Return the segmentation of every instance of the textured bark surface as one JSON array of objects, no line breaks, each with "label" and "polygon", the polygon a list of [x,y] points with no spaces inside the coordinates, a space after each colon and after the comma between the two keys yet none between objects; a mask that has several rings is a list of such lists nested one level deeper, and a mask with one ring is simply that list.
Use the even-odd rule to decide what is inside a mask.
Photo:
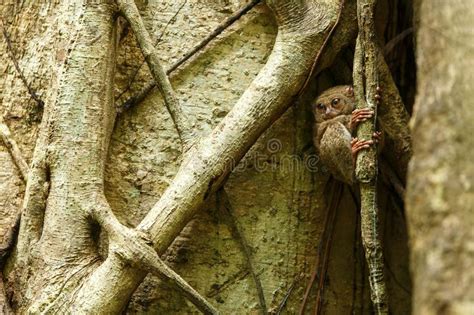
[{"label": "textured bark surface", "polygon": [[418,24],[417,35],[418,90],[412,123],[412,129],[414,137],[414,155],[410,164],[407,197],[407,209],[412,255],[412,274],[414,278],[414,314],[471,314],[474,310],[474,181],[474,166],[472,162],[474,143],[473,137],[474,131],[474,92],[472,85],[474,78],[474,37],[472,31],[474,23],[474,14],[470,3],[463,1],[420,1],[417,19]]},{"label": "textured bark surface", "polygon": [[[245,156],[238,170],[230,175],[226,188],[237,224],[247,243],[254,271],[261,283],[268,308],[276,311],[285,300],[284,311],[296,313],[316,257],[324,222],[326,173],[311,151],[311,121],[306,102],[295,105],[263,135]],[[176,174],[180,160],[180,146],[177,135],[159,93],[153,92],[137,107],[121,115],[115,123],[105,168],[105,196],[116,215],[125,226],[135,227],[161,196]],[[46,107],[60,105],[67,95],[100,95],[100,104],[109,104],[94,87],[111,84],[103,70],[106,64],[84,62],[85,78],[68,77],[75,83],[67,84],[62,73],[67,56],[78,52],[72,44],[75,35],[80,40],[90,40],[89,45],[100,47],[111,36],[89,37],[84,30],[82,2],[44,1],[20,3],[13,1],[1,6],[21,66],[27,78],[45,101]],[[257,9],[223,34],[205,50],[175,73],[171,81],[186,112],[195,119],[196,130],[205,135],[217,126],[234,105],[265,63],[275,40],[276,24],[269,9],[260,4]],[[259,312],[261,308],[255,282],[251,275],[241,240],[235,237],[228,216],[210,195],[202,209],[179,235],[164,255],[172,267],[224,313],[239,312]],[[323,300],[323,310],[328,313],[366,313],[371,307],[358,237],[357,212],[349,191],[345,189],[336,217]],[[88,153],[84,146],[92,145],[96,134],[104,135],[112,130],[101,122],[103,108],[96,108],[83,99],[61,111],[47,111],[61,127],[61,120],[81,114],[65,133],[86,132],[90,136],[85,143],[70,141],[66,149],[57,138],[55,149],[63,148],[62,155],[67,158],[52,172],[73,172],[75,176],[88,166],[98,171],[75,184],[67,182],[51,185],[55,192],[65,189],[72,193],[67,205],[77,216],[79,228],[63,231],[72,238],[71,251],[82,248],[82,243],[97,239],[96,227],[87,223],[83,229],[82,206],[97,200],[93,195],[98,187],[93,181],[100,175],[100,159],[96,160],[100,146]],[[193,1],[188,2],[166,29],[159,47],[165,69],[246,1]],[[1,94],[3,115],[22,151],[30,163],[40,116],[9,59],[4,43],[0,42],[2,61]],[[409,308],[409,295],[398,285],[411,286],[406,269],[403,220],[390,204],[385,220],[384,228],[388,246],[387,260],[395,275],[389,279],[389,288],[397,314],[405,314]],[[151,275],[137,290],[128,306],[129,313],[198,313],[186,299]],[[125,29],[118,34],[119,42],[115,91],[117,96],[125,87],[131,75],[143,60],[132,32]],[[6,217],[19,209],[24,187],[15,167],[6,151],[1,147],[2,190],[9,193],[0,196]],[[175,1],[135,1],[154,40],[158,37],[181,5]],[[53,303],[75,303],[74,288],[65,285],[63,292],[52,292],[67,276],[67,272],[47,283],[46,274],[37,274],[25,297],[32,299],[45,287],[43,305],[52,297],[58,297]],[[340,47],[354,37],[354,29],[348,26],[356,15],[344,14],[340,25],[321,63],[329,67]],[[54,250],[50,257],[71,259],[67,268],[72,273],[92,261],[99,263],[103,257],[94,249],[81,255],[84,261]],[[336,81],[328,78],[339,73],[339,68],[321,75],[316,86],[310,86],[310,95]],[[132,86],[132,94],[150,79],[148,67],[143,66]],[[53,210],[46,213],[49,221],[53,212],[60,214],[62,219],[73,218],[62,207],[47,204]],[[15,254],[5,269],[5,275],[11,280],[17,279],[12,271]],[[33,268],[53,266],[55,262],[38,259]],[[52,237],[59,226],[59,222],[47,229],[44,240]],[[86,278],[88,272],[74,274],[69,283]],[[332,13],[339,2],[324,1]],[[68,154],[70,148],[82,156],[81,161]],[[87,118],[95,119],[94,128],[82,122]],[[51,242],[46,242],[41,253],[45,256]],[[87,83],[81,94],[73,89]],[[87,29],[92,33],[105,29],[98,27]],[[51,249],[62,247],[58,243],[52,243]],[[27,301],[13,300],[28,307]],[[346,0],[348,11],[354,4]],[[15,287],[11,282],[7,289],[11,292]],[[105,17],[100,23],[109,23]],[[74,186],[86,181],[80,188]],[[60,237],[61,242],[69,239]]]},{"label": "textured bark surface", "polygon": [[[388,314],[388,299],[384,271],[383,243],[380,234],[380,219],[379,194],[377,190],[377,183],[379,171],[378,148],[379,144],[375,143],[366,150],[362,150],[357,156],[355,174],[360,191],[361,204],[361,236],[369,273],[369,282],[371,290],[371,298],[375,314]],[[359,32],[357,37],[354,58],[354,91],[357,102],[357,108],[370,108],[374,114],[373,119],[361,123],[357,128],[357,138],[361,140],[374,140],[373,135],[377,131],[378,109],[380,102],[380,91],[379,72],[378,68],[380,55],[376,31],[375,16],[377,0],[357,0],[357,9]],[[390,107],[395,107],[391,100],[387,100]]]},{"label": "textured bark surface", "polygon": [[[184,154],[183,161],[173,181],[137,228],[150,236],[159,255],[163,253],[209,197],[219,189],[231,171],[257,139],[288,107],[293,96],[297,95],[331,29],[336,23],[338,8],[334,3],[318,4],[310,2],[292,3],[281,1],[267,2],[277,19],[278,32],[273,49],[266,64],[232,109],[211,133],[203,138]],[[121,310],[132,293],[145,275],[122,263],[114,255],[110,255],[107,259],[92,275],[79,292],[78,299],[85,302],[78,306],[81,312],[90,312],[100,308],[115,312]],[[314,20],[322,21],[315,29]]]},{"label": "textured bark surface", "polygon": [[71,40],[61,65],[56,96],[46,106],[28,180],[17,248],[16,267],[21,270],[27,266],[33,270],[31,277],[20,276],[26,287],[26,294],[22,296],[22,303],[32,313],[54,311],[54,303],[67,303],[69,297],[99,258],[93,235],[93,213],[104,207],[103,182],[104,166],[115,115],[113,104],[113,85],[116,44],[115,7],[113,1],[84,4],[70,2],[72,11],[78,12],[77,29]]}]

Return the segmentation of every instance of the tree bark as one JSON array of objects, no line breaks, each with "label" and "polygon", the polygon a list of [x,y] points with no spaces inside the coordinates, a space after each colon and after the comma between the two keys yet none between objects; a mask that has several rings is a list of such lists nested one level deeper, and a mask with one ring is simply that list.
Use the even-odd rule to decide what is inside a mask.
[{"label": "tree bark", "polygon": [[407,192],[407,210],[411,249],[411,267],[414,280],[414,314],[471,314],[474,309],[474,253],[473,249],[474,231],[474,217],[473,213],[474,197],[474,166],[470,158],[474,155],[474,110],[472,82],[474,81],[474,38],[472,30],[474,26],[474,15],[471,4],[465,1],[454,0],[450,1],[419,1],[417,38],[418,90],[412,121],[413,143],[414,156],[410,163]]},{"label": "tree bark", "polygon": [[[5,120],[30,166],[30,179],[27,189],[21,235],[4,271],[8,299],[12,291],[16,294],[13,305],[18,312],[118,312],[126,307],[132,312],[192,313],[197,311],[182,296],[150,276],[130,301],[131,294],[148,271],[157,274],[157,254],[147,242],[152,238],[159,253],[203,295],[225,311],[234,310],[237,302],[241,312],[252,312],[267,304],[269,312],[280,310],[291,312],[298,308],[302,289],[306,286],[305,276],[315,255],[325,197],[322,187],[327,174],[311,169],[285,169],[272,159],[301,163],[308,155],[310,125],[306,101],[300,101],[253,146],[256,140],[293,102],[335,22],[340,1],[271,1],[279,28],[278,37],[267,64],[227,117],[222,119],[268,58],[276,27],[267,8],[260,4],[256,12],[219,36],[207,49],[181,67],[171,82],[185,112],[197,120],[196,129],[215,130],[188,151],[175,180],[171,181],[180,160],[178,139],[168,114],[161,110],[162,101],[158,93],[151,94],[142,104],[122,114],[110,139],[116,112],[110,97],[114,88],[119,91],[126,72],[143,59],[131,33],[115,25],[119,11],[114,1],[20,2],[7,0],[5,14],[14,52],[29,88],[24,87],[10,61],[2,73],[0,93]],[[369,308],[368,290],[355,274],[364,271],[357,249],[354,202],[346,190],[336,221],[333,248],[325,263],[331,284],[328,289],[324,276],[318,289],[323,311],[362,313]],[[154,60],[168,65],[212,30],[212,25],[233,11],[214,1],[196,0],[184,6],[186,14],[175,14],[181,2],[154,1],[135,1],[151,38],[161,32],[165,33]],[[356,32],[354,1],[347,0],[341,19],[317,63],[313,76],[331,64],[342,47],[351,43]],[[264,171],[250,168],[233,174],[229,183],[226,177],[245,153],[269,154],[264,148],[269,136],[283,141],[283,151],[271,154],[272,170]],[[240,231],[248,246],[225,233],[229,229],[215,211],[212,195],[225,183]],[[46,110],[40,127],[17,114],[34,103],[27,92],[32,89],[45,101]],[[391,122],[398,119],[391,109],[406,114],[397,106],[389,108],[386,121],[397,148],[403,148],[406,133]],[[0,182],[12,173],[21,183],[8,151],[1,153]],[[135,226],[160,196],[159,201],[137,231],[121,225],[112,213],[108,201],[123,225]],[[23,194],[21,184],[18,191],[8,188],[8,197],[0,196],[1,213],[5,198],[19,199]],[[334,303],[340,291],[350,290],[350,284],[358,287],[350,298]],[[144,66],[137,83],[149,81],[149,74]],[[31,154],[36,129],[40,129],[35,154]],[[106,242],[105,248],[97,248],[98,233]],[[406,295],[397,288],[403,298],[401,309],[407,308]],[[237,1],[231,1],[234,11],[246,1]],[[142,170],[149,172],[141,188]],[[112,73],[117,54],[118,74]],[[187,249],[186,260],[180,261],[183,249]],[[169,20],[171,24],[166,33],[162,27]],[[0,41],[0,52],[5,56],[4,43]],[[107,200],[104,196],[104,168],[105,172]],[[317,92],[311,80],[308,91]],[[120,50],[116,51],[117,38],[121,39]],[[405,267],[392,266],[405,274]],[[196,212],[198,217],[187,225]],[[173,246],[163,254],[172,241]]]},{"label": "tree bark", "polygon": [[[322,45],[336,21],[339,7],[337,3],[317,4],[312,2],[290,3],[283,1],[268,1],[276,17],[279,29],[273,50],[265,66],[231,111],[209,136],[205,137],[185,154],[182,165],[170,186],[137,228],[151,237],[154,247],[159,254],[163,253],[192,217],[202,206],[208,197],[219,189],[232,169],[256,140],[288,107],[293,96],[297,95]],[[86,313],[100,310],[106,312],[117,312],[121,310],[145,274],[120,263],[116,256],[112,255],[96,270],[80,290],[77,299],[82,302],[77,305],[77,311]],[[316,26],[314,21],[320,21]]]},{"label": "tree bark", "polygon": [[91,214],[106,203],[103,193],[103,175],[109,140],[115,117],[115,110],[113,102],[113,90],[116,41],[115,15],[116,9],[113,1],[87,2],[78,1],[70,5],[80,12],[76,31],[62,65],[58,90],[54,101],[46,107],[29,175],[17,248],[18,252],[16,260],[17,269],[32,268],[32,278],[22,274],[20,283],[26,292],[21,301],[29,312],[37,313],[53,311],[54,301],[61,304],[77,287],[77,282],[82,280],[99,260],[97,249],[93,236],[94,225]]},{"label": "tree bark", "polygon": [[[23,276],[20,282],[27,292],[21,299],[24,308],[33,313],[72,310],[79,313],[95,312],[114,313],[123,309],[134,290],[146,274],[147,266],[128,265],[116,251],[110,251],[106,261],[100,264],[93,235],[96,223],[109,232],[110,248],[127,247],[127,238],[116,238],[117,224],[103,194],[103,169],[115,115],[112,92],[117,31],[115,25],[116,7],[112,0],[94,3],[78,4],[82,12],[77,23],[77,33],[65,59],[55,102],[46,108],[29,177],[18,244],[17,268],[31,267],[33,277]],[[266,65],[229,114],[210,135],[204,138],[186,153],[181,167],[173,182],[137,229],[150,236],[158,253],[162,253],[204,203],[223,183],[232,169],[257,139],[288,107],[299,91],[336,20],[340,8],[337,2],[321,4],[312,2],[290,3],[283,1],[268,1],[276,16],[279,31],[273,51]]]},{"label": "tree bark", "polygon": [[[380,236],[380,211],[377,188],[378,168],[378,146],[375,142],[371,147],[358,153],[355,171],[356,178],[360,188],[361,206],[361,235],[369,272],[369,281],[371,289],[371,299],[376,314],[388,314],[388,299],[384,273],[384,260],[382,240]],[[372,0],[366,1],[358,0],[358,16],[359,34],[357,38],[354,59],[354,91],[357,102],[357,108],[370,108],[374,113],[374,118],[360,124],[357,128],[357,139],[372,140],[377,128],[378,101],[380,86],[378,68],[379,63],[377,59],[380,55],[376,36],[375,21],[375,9],[377,1]]]}]

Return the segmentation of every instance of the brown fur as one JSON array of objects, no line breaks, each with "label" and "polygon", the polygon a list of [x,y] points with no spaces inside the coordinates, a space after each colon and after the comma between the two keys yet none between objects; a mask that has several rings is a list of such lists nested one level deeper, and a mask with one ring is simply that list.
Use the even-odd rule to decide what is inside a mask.
[{"label": "brown fur", "polygon": [[326,166],[335,178],[352,185],[354,181],[354,168],[351,147],[352,131],[350,125],[351,114],[354,109],[356,103],[353,92],[352,87],[348,86],[336,86],[325,91],[318,97],[312,105],[312,111],[315,117],[315,124],[313,130],[313,142],[320,155],[321,160]]}]

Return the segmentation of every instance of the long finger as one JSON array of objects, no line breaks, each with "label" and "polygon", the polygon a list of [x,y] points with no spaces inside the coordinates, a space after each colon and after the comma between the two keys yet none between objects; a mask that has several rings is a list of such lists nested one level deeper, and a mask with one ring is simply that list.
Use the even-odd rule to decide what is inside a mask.
[{"label": "long finger", "polygon": [[380,136],[381,138],[382,133],[380,132],[374,132],[372,136],[373,139],[379,140]]},{"label": "long finger", "polygon": [[366,141],[364,142],[359,142],[354,145],[353,148],[356,149],[364,147],[368,147],[366,148],[370,147],[371,144],[373,144],[373,142],[369,143]]},{"label": "long finger", "polygon": [[369,108],[357,108],[359,109],[355,109],[353,112],[353,113],[366,112],[373,112],[373,109]]},{"label": "long finger", "polygon": [[369,109],[362,109],[360,110],[356,110],[352,112],[352,116],[363,115],[373,115],[374,113],[374,111]]},{"label": "long finger", "polygon": [[351,115],[351,118],[359,118],[361,117],[370,118],[374,116],[374,113],[372,112],[361,112],[363,113],[358,113]]},{"label": "long finger", "polygon": [[354,154],[362,150],[367,149],[371,146],[368,145],[365,145],[360,147],[354,148],[352,149],[352,153]]},{"label": "long finger", "polygon": [[351,119],[352,117],[353,121],[354,119],[363,118],[369,118],[373,117],[373,114],[365,113],[359,113],[355,115],[352,115]]},{"label": "long finger", "polygon": [[356,144],[357,145],[362,145],[360,146],[365,145],[369,145],[369,146],[373,144],[375,142],[372,140],[368,140],[364,141],[361,141]]}]

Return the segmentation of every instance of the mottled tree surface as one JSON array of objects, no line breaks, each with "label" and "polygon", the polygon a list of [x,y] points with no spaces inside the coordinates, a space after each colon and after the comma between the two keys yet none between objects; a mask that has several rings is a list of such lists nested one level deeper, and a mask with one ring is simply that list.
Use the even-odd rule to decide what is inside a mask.
[{"label": "mottled tree surface", "polygon": [[[338,26],[327,44],[301,102],[293,99],[336,17],[339,1],[325,0],[312,9],[319,14],[295,26],[287,21],[304,17],[305,10],[297,10],[286,16],[277,13],[278,20],[266,5],[260,4],[169,77],[184,112],[192,119],[197,135],[208,136],[217,125],[241,131],[229,142],[237,160],[246,154],[225,184],[227,200],[213,197],[213,190],[227,177],[205,182],[197,191],[200,208],[186,214],[193,218],[177,236],[178,228],[159,239],[164,229],[154,226],[155,246],[168,264],[222,313],[260,313],[262,308],[261,288],[268,311],[297,312],[324,242],[328,173],[315,155],[311,143],[311,117],[307,102],[319,92],[332,85],[350,83],[352,45],[356,36],[355,1],[347,0]],[[7,293],[15,310],[49,311],[88,307],[80,300],[84,293],[76,285],[98,270],[107,253],[107,237],[97,229],[97,205],[108,203],[118,220],[127,228],[138,225],[164,193],[172,184],[183,159],[179,137],[159,91],[154,89],[140,104],[115,116],[116,106],[136,93],[153,78],[145,63],[128,90],[122,94],[144,59],[132,30],[122,21],[114,25],[116,8],[112,1],[88,1],[96,5],[84,6],[85,1],[12,1],[2,1],[0,9],[19,67],[30,86],[45,103],[44,109],[33,99],[15,67],[5,40],[0,40],[0,107],[2,116],[30,167],[37,171],[28,185],[38,184],[30,197],[49,193],[47,205],[35,198],[29,209],[46,208],[45,217],[33,218],[22,230],[36,231],[26,238],[20,235],[17,246],[2,269]],[[318,285],[322,300],[322,312],[326,314],[367,314],[372,309],[361,242],[357,197],[345,186],[335,211],[326,273],[310,292],[307,311],[312,311]],[[247,1],[188,0],[176,15],[184,1],[136,0],[137,8],[153,41],[163,35],[157,48],[163,68],[168,69],[171,65]],[[394,314],[407,314],[411,308],[405,224],[390,185],[380,181],[379,188],[390,306]],[[190,314],[199,312],[188,300],[153,276],[147,276],[129,300],[116,298],[114,307],[125,306],[128,313]],[[0,145],[0,238],[5,235],[24,198],[25,184],[6,147]],[[380,38],[389,41],[410,24],[408,3],[382,2],[377,15]],[[132,281],[109,286],[107,292],[121,291],[116,296],[128,296],[146,273],[123,265]],[[397,124],[390,123],[386,131],[394,140],[387,145],[398,153],[406,150],[406,133],[397,133]],[[405,51],[391,51],[398,64],[391,67],[395,78],[405,78],[410,63]],[[236,123],[239,111],[248,108],[248,121],[259,116],[258,129],[244,128]],[[404,174],[405,156],[398,158],[388,149],[387,157],[400,177]],[[270,74],[269,87],[252,83],[262,69]],[[386,117],[403,117],[404,113],[395,114],[397,106],[384,108]],[[265,116],[268,104],[278,104],[278,115]],[[284,11],[288,1],[270,1],[274,9]],[[241,97],[249,86],[261,98]],[[237,103],[230,126],[225,124],[226,116]],[[41,235],[40,243],[30,251],[27,245],[36,242]],[[382,79],[390,81],[386,65]],[[42,218],[46,224],[44,229],[36,229]],[[407,15],[405,19],[394,19],[401,12]],[[203,144],[204,149],[213,147],[211,141]],[[217,158],[229,152],[224,148]],[[261,110],[254,113],[250,104]],[[213,155],[204,164],[213,162]]]},{"label": "mottled tree surface", "polygon": [[471,314],[474,310],[474,188],[473,184],[474,170],[472,159],[474,152],[474,91],[472,84],[474,77],[474,14],[472,2],[454,1],[420,1],[417,16],[417,34],[418,92],[412,120],[413,144],[414,155],[410,164],[407,197],[407,210],[409,226],[412,264],[411,266],[414,283],[414,314]]}]

